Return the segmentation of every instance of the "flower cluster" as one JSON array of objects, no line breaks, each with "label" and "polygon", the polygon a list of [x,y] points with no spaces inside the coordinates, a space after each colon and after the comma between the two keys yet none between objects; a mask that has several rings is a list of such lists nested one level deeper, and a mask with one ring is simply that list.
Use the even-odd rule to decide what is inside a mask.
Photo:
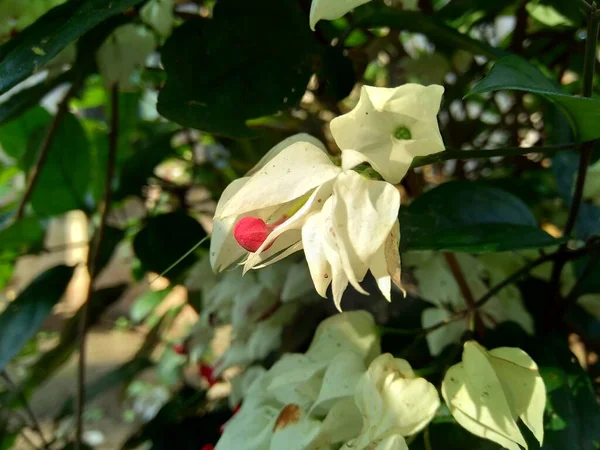
[{"label": "flower cluster", "polygon": [[212,273],[208,259],[203,259],[191,270],[185,285],[192,297],[197,292],[201,294],[202,313],[186,341],[186,351],[194,362],[207,358],[216,328],[227,325],[231,326],[232,341],[229,347],[214,364],[214,376],[218,376],[226,369],[233,366],[246,365],[265,358],[269,353],[279,348],[284,328],[292,322],[301,306],[315,300],[306,263],[289,260],[243,277],[238,270],[221,275],[216,275]]},{"label": "flower cluster", "polygon": [[336,164],[321,142],[310,136],[301,134],[288,138],[269,151],[247,175],[231,183],[223,193],[215,213],[210,255],[213,270],[221,271],[243,258],[244,272],[265,266],[303,249],[316,290],[323,297],[331,284],[335,304],[339,310],[343,292],[349,284],[363,294],[367,294],[359,284],[368,271],[372,273],[382,294],[389,300],[392,282],[400,288],[399,221],[400,194],[395,186],[407,173],[414,157],[427,155],[444,149],[436,118],[444,88],[436,85],[426,87],[415,84],[407,84],[397,88],[362,87],[359,103],[351,112],[336,118],[330,124],[331,134],[341,150],[341,165]]},{"label": "flower cluster", "polygon": [[306,354],[286,354],[267,371],[261,368],[253,368],[246,372],[238,384],[242,391],[243,401],[238,413],[226,424],[223,434],[215,449],[276,450],[302,450],[332,448],[341,448],[345,450],[407,450],[404,438],[416,433],[425,427],[435,415],[440,403],[437,391],[428,381],[415,375],[408,362],[388,354],[381,354],[379,338],[373,317],[365,311],[355,311],[330,317],[321,323]]}]

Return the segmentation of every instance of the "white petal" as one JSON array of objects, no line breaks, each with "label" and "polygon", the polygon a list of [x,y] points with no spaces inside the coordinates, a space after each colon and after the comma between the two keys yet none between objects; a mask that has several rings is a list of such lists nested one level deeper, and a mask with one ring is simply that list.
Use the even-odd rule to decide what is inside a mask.
[{"label": "white petal", "polygon": [[391,300],[391,278],[388,272],[385,251],[385,243],[375,254],[372,259],[369,269],[373,275],[380,291],[389,303]]},{"label": "white petal", "polygon": [[328,20],[334,20],[341,17],[354,8],[370,1],[371,0],[313,0],[310,12],[310,28],[314,31],[316,25],[318,21],[323,19]]},{"label": "white petal", "polygon": [[380,341],[373,316],[366,311],[353,311],[333,315],[319,324],[306,355],[312,361],[324,361],[329,362],[337,353],[348,351],[356,353],[362,357],[367,365],[381,352]]},{"label": "white petal", "polygon": [[341,173],[334,186],[334,194],[335,202],[334,207],[333,224],[335,235],[344,269],[349,279],[356,278],[362,280],[376,251],[384,245],[397,220],[400,203],[400,195],[396,188],[387,182],[369,180],[352,171]]},{"label": "white petal", "polygon": [[402,436],[398,435],[394,435],[386,438],[377,445],[374,450],[409,450],[405,440]]},{"label": "white petal", "polygon": [[309,217],[306,221],[302,229],[302,244],[312,280],[316,290],[319,295],[325,298],[327,289],[332,279],[332,268],[325,256],[324,241],[324,217],[321,211]]},{"label": "white petal", "polygon": [[253,174],[247,182],[224,206],[219,216],[223,217],[240,214],[286,203],[301,197],[313,189],[336,177],[342,169],[333,164],[326,153],[320,148],[306,142],[297,142],[281,151],[257,172]]},{"label": "white petal", "polygon": [[308,448],[311,450],[318,450],[326,448],[334,444],[344,442],[352,438],[356,437],[357,431],[361,429],[362,425],[362,418],[353,398],[345,398],[336,402],[331,408],[324,420],[319,434],[313,441]]},{"label": "white petal", "polygon": [[249,408],[250,405],[244,405],[236,415],[225,425],[223,434],[217,443],[215,450],[229,450],[233,449],[256,450],[264,450],[269,444],[272,434],[272,429],[279,414],[278,409],[268,406],[264,406],[257,408]]},{"label": "white petal", "polygon": [[273,432],[273,436],[269,450],[304,450],[311,441],[316,438],[320,431],[321,422],[311,418],[295,404],[289,404],[283,408],[274,426]]},{"label": "white petal", "polygon": [[340,352],[331,361],[325,373],[320,391],[318,397],[312,407],[310,413],[317,416],[324,415],[332,406],[337,401],[345,397],[351,398],[354,393],[360,377],[365,373],[366,369],[363,359],[360,355],[352,352]]}]

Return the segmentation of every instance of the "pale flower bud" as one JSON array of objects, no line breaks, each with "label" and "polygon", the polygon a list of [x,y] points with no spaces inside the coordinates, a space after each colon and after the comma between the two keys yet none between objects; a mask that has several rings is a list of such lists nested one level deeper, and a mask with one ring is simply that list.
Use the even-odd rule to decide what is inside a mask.
[{"label": "pale flower bud", "polygon": [[334,20],[343,16],[351,10],[361,5],[369,2],[371,0],[313,0],[310,12],[310,27],[314,32],[316,24],[320,20]]},{"label": "pale flower bud", "polygon": [[348,444],[347,449],[362,448],[373,442],[377,442],[393,434],[408,436],[416,433],[426,426],[434,416],[440,404],[439,398],[436,388],[426,380],[415,376],[409,363],[402,359],[395,359],[390,353],[381,355],[374,360],[358,384],[355,396],[355,400],[363,416],[363,428],[356,440]]},{"label": "pale flower bud", "polygon": [[527,444],[516,422],[519,419],[529,428],[541,445],[544,433],[543,420],[546,398],[546,389],[535,362],[524,352],[517,348],[501,347],[489,351],[474,341],[467,341],[464,345],[462,362],[453,366],[447,371],[442,384],[442,394],[450,411],[458,423],[473,434],[493,441],[510,450],[519,450],[520,446],[527,448]]}]

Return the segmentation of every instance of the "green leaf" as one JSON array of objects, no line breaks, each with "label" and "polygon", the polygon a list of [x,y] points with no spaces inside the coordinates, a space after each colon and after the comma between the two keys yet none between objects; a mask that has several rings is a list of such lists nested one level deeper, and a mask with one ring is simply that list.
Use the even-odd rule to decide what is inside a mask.
[{"label": "green leaf", "polygon": [[149,179],[153,174],[156,166],[172,153],[171,142],[174,133],[166,133],[143,143],[140,146],[128,159],[124,161],[119,177],[119,182],[117,190],[115,194],[115,200],[119,200],[131,195],[136,195],[141,196],[143,187],[147,185]]},{"label": "green leaf", "polygon": [[571,96],[563,90],[561,86],[548,79],[532,64],[517,56],[508,56],[495,63],[487,77],[480,81],[467,95],[479,94],[501,90],[518,90],[540,95],[557,104],[569,119],[571,126],[579,140],[583,142],[600,138],[600,128],[598,124],[600,117],[600,99]]},{"label": "green leaf", "polygon": [[[31,197],[31,205],[36,214],[43,216],[50,216],[76,209],[86,209],[85,199],[90,182],[90,145],[86,134],[77,118],[71,114],[67,114],[59,126],[45,164],[41,172],[36,186]],[[23,161],[23,165],[28,169],[32,166],[36,156],[40,149],[43,136],[38,134],[30,142],[30,149]]]},{"label": "green leaf", "polygon": [[534,248],[555,245],[560,242],[537,227],[536,219],[525,203],[512,194],[482,182],[452,181],[441,185],[420,196],[407,208],[401,209],[400,219],[403,250],[436,250],[478,252],[490,252]]},{"label": "green leaf", "polygon": [[452,50],[461,49],[468,51],[476,55],[481,55],[493,60],[506,56],[507,52],[501,49],[490,46],[481,41],[475,40],[451,27],[434,17],[413,11],[407,11],[395,8],[384,7],[366,8],[365,16],[358,19],[357,23],[354,24],[355,28],[375,28],[388,27],[409,32],[422,33],[438,46],[451,48]]},{"label": "green leaf", "polygon": [[[193,218],[182,212],[174,212],[167,214],[161,215],[150,218],[134,238],[133,247],[135,253],[145,270],[161,274],[172,264],[180,258],[207,235],[202,226]],[[180,274],[197,260],[193,253],[185,258],[165,276],[173,278]]]},{"label": "green leaf", "polygon": [[31,217],[26,217],[0,230],[0,248],[3,252],[10,251],[20,254],[24,253],[33,247],[37,247],[41,245],[44,235],[44,230],[39,218]]},{"label": "green leaf", "polygon": [[548,394],[545,422],[545,433],[543,450],[595,450],[599,448],[600,440],[600,406],[596,400],[596,396],[589,376],[579,365],[569,349],[566,341],[558,343],[556,339],[549,343],[547,339],[538,344],[542,354],[536,360],[546,384],[554,387]]},{"label": "green leaf", "polygon": [[168,288],[157,291],[150,291],[137,298],[132,305],[130,312],[130,317],[133,322],[138,323],[142,321],[156,309],[156,308],[166,297],[172,290]]},{"label": "green leaf", "polygon": [[59,265],[48,270],[36,278],[7,308],[0,316],[0,371],[4,369],[9,361],[18,354],[23,346],[38,330],[56,303],[60,300],[70,281],[74,271],[73,267]]},{"label": "green leaf", "polygon": [[107,4],[107,0],[71,0],[52,9],[34,23],[12,39],[0,46],[0,95],[35,72],[57,55],[69,44],[89,31],[102,22],[111,17],[119,14],[131,7],[142,2],[144,0],[112,0]]},{"label": "green leaf", "polygon": [[163,48],[162,61],[167,73],[167,82],[158,98],[158,110],[164,116],[180,124],[213,133],[237,137],[253,136],[253,132],[245,124],[247,120],[269,115],[298,104],[304,93],[315,63],[320,59],[320,50],[308,26],[308,18],[301,10],[297,2],[274,0],[259,0],[250,3],[244,0],[229,0],[216,3],[213,19],[190,20],[176,29]]},{"label": "green leaf", "polygon": [[29,146],[29,141],[33,134],[37,135],[42,134],[46,125],[48,125],[52,117],[42,106],[36,106],[25,113],[17,119],[3,125],[0,129],[0,144],[7,155],[18,161],[24,157]]},{"label": "green leaf", "polygon": [[70,70],[56,77],[45,80],[35,85],[22,90],[16,93],[0,104],[0,123],[5,123],[16,118],[28,109],[33,107],[39,103],[45,95],[61,84],[71,79],[73,74]]}]

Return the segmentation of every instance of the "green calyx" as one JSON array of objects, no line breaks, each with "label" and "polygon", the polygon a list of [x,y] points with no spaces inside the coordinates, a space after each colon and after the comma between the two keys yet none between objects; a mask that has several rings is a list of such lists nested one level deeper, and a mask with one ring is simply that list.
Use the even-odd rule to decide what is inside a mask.
[{"label": "green calyx", "polygon": [[411,132],[410,131],[407,127],[403,126],[398,126],[400,127],[397,127],[393,134],[394,138],[398,139],[399,140],[408,140],[412,138]]}]

